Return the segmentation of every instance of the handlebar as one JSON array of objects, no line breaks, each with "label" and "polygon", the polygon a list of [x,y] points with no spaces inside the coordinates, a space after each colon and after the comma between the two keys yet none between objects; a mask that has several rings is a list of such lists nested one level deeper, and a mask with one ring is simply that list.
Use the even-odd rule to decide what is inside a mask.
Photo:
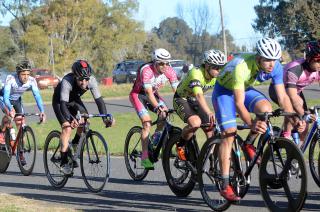
[{"label": "handlebar", "polygon": [[291,116],[298,117],[301,121],[303,118],[304,117],[296,113],[290,112],[284,112],[283,109],[277,109],[271,112],[257,113],[256,112],[256,116],[260,119],[266,121],[270,120],[268,119],[272,117],[287,116]]},{"label": "handlebar", "polygon": [[80,111],[78,111],[76,117],[74,117],[78,120],[80,120],[82,118],[88,119],[90,118],[101,117],[112,118],[112,114],[81,114]]},{"label": "handlebar", "polygon": [[40,113],[16,113],[15,116],[20,116],[24,117],[33,116],[40,116]]}]

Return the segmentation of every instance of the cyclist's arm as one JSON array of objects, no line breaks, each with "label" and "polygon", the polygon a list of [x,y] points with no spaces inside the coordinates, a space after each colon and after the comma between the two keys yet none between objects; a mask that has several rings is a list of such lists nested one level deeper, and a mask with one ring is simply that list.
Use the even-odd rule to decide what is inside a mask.
[{"label": "cyclist's arm", "polygon": [[244,104],[245,96],[245,90],[243,89],[235,89],[234,92],[235,105],[238,113],[240,117],[248,126],[252,126],[252,120],[250,114],[246,108]]},{"label": "cyclist's arm", "polygon": [[297,93],[297,89],[292,87],[288,87],[290,88],[287,88],[287,93],[291,101],[293,108],[297,114],[298,113],[300,115],[304,115],[303,103],[301,98]]},{"label": "cyclist's arm", "polygon": [[[95,77],[93,76],[91,76],[89,84],[89,87],[92,95],[98,108],[99,113],[102,114],[107,114],[107,109],[105,103],[98,87],[98,84]],[[108,118],[104,117],[101,119],[105,122],[108,120],[106,119]]]},{"label": "cyclist's arm", "polygon": [[44,113],[44,109],[42,97],[41,98],[40,92],[37,85],[35,79],[33,82],[32,80],[31,86],[32,92],[35,99],[38,107],[41,113]]},{"label": "cyclist's arm", "polygon": [[199,104],[203,111],[205,111],[206,114],[211,114],[213,113],[210,109],[204,96],[203,93],[198,93],[197,95],[196,93],[196,98],[199,103]]},{"label": "cyclist's arm", "polygon": [[278,100],[279,104],[279,106],[287,112],[293,112],[293,109],[289,98],[285,90],[284,85],[285,84],[278,84],[274,85]]},{"label": "cyclist's arm", "polygon": [[152,87],[149,87],[145,88],[146,97],[147,96],[150,103],[155,109],[158,105],[159,104],[155,96],[154,95]]},{"label": "cyclist's arm", "polygon": [[3,97],[5,105],[9,110],[10,111],[11,111],[13,107],[12,106],[10,100],[10,94],[11,88],[11,84],[7,83],[6,82],[4,89]]}]

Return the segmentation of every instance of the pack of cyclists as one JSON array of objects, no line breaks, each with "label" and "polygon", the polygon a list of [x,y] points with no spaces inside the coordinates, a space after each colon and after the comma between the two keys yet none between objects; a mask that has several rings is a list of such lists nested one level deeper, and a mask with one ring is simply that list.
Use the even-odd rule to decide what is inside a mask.
[{"label": "pack of cyclists", "polygon": [[[129,95],[130,102],[136,111],[142,125],[141,141],[142,145],[141,165],[146,169],[153,169],[155,165],[148,159],[148,145],[151,128],[151,118],[149,111],[156,113],[164,119],[168,107],[158,91],[168,80],[173,90],[173,106],[178,115],[185,124],[180,138],[177,142],[177,154],[180,160],[186,160],[185,146],[195,132],[204,122],[211,125],[202,128],[208,139],[213,135],[213,127],[215,123],[220,127],[222,141],[219,149],[222,183],[221,196],[230,201],[240,200],[233,190],[229,182],[230,156],[234,136],[237,132],[236,121],[236,112],[251,129],[244,145],[246,151],[251,159],[256,155],[254,141],[258,134],[264,134],[268,126],[264,121],[252,118],[250,113],[272,112],[272,106],[269,98],[254,87],[266,81],[271,80],[269,90],[270,98],[275,102],[286,112],[294,112],[304,116],[304,120],[293,117],[284,119],[282,137],[290,137],[292,129],[300,132],[300,140],[304,140],[309,122],[315,121],[315,116],[305,114],[307,106],[303,93],[305,87],[316,81],[320,81],[320,40],[307,42],[305,50],[305,57],[293,61],[284,66],[279,61],[282,52],[280,44],[276,40],[269,38],[261,38],[256,45],[256,54],[245,54],[232,58],[228,63],[226,57],[221,51],[214,49],[208,50],[203,53],[203,63],[198,67],[193,67],[179,83],[175,72],[170,65],[171,55],[167,50],[162,48],[156,49],[152,52],[152,61],[146,63],[139,67],[136,80]],[[88,61],[80,59],[75,61],[71,67],[71,72],[64,76],[54,91],[52,101],[54,112],[61,126],[61,173],[70,174],[71,168],[67,162],[67,157],[72,129],[78,129],[70,144],[74,149],[79,140],[82,129],[79,127],[83,120],[76,120],[76,112],[88,113],[80,97],[87,91],[90,91],[101,114],[107,114],[107,109],[99,90],[97,81],[93,74],[93,70]],[[4,144],[4,129],[10,126],[10,118],[17,118],[16,114],[23,114],[22,94],[28,90],[32,90],[43,121],[45,117],[43,102],[36,81],[31,75],[32,67],[30,61],[26,59],[17,64],[16,73],[8,75],[4,86],[0,93],[0,107],[4,113],[0,133],[0,144]],[[205,100],[204,93],[213,87],[212,100],[213,111]],[[109,127],[116,123],[114,119],[102,118],[104,125]],[[157,140],[157,132],[161,132],[162,125],[160,121],[152,138]],[[15,121],[17,126],[21,125],[23,121]],[[75,160],[73,167],[78,166]]]}]

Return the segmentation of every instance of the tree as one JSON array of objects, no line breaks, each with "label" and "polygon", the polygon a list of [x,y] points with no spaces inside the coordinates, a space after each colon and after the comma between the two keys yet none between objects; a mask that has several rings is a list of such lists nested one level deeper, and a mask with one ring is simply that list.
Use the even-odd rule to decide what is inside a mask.
[{"label": "tree", "polygon": [[167,48],[171,53],[176,58],[188,59],[186,53],[189,48],[190,43],[192,40],[192,30],[187,24],[184,20],[175,17],[173,18],[168,18],[164,20],[159,24],[159,28],[153,28],[153,32],[157,35],[159,39],[164,41],[171,45]]},{"label": "tree", "polygon": [[17,56],[18,52],[19,52],[18,47],[14,42],[9,28],[7,27],[0,27],[0,38],[1,36],[0,43],[0,67],[7,67],[7,69],[12,70],[14,70],[16,63],[15,57]]},{"label": "tree", "polygon": [[[1,14],[4,15],[8,12],[9,13],[13,16],[15,21],[19,24],[20,27],[17,27],[14,32],[15,33],[17,38],[19,38],[24,35],[27,31],[30,24],[29,15],[36,8],[40,5],[42,1],[40,0],[1,0],[0,9]],[[25,56],[26,56],[25,47],[25,43],[23,42],[19,42],[19,45],[21,53]]]},{"label": "tree", "polygon": [[316,39],[320,37],[320,26],[319,22],[320,18],[320,0],[306,0],[260,0],[260,4],[254,7],[255,10],[258,17],[252,25],[254,29],[269,37],[277,37],[281,39],[281,43],[286,47],[291,54],[301,56],[306,41]]}]

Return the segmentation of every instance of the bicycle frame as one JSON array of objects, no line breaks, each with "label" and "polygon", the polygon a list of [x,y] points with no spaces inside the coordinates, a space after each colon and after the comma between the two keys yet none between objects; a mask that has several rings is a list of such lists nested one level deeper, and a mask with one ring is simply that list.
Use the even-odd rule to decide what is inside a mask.
[{"label": "bicycle frame", "polygon": [[315,106],[314,108],[314,112],[317,118],[317,119],[313,124],[311,129],[308,133],[305,139],[303,146],[301,147],[301,151],[304,153],[306,150],[308,146],[315,136],[319,137],[320,135],[319,128],[320,130],[320,119],[318,111],[320,108],[320,106]]}]

